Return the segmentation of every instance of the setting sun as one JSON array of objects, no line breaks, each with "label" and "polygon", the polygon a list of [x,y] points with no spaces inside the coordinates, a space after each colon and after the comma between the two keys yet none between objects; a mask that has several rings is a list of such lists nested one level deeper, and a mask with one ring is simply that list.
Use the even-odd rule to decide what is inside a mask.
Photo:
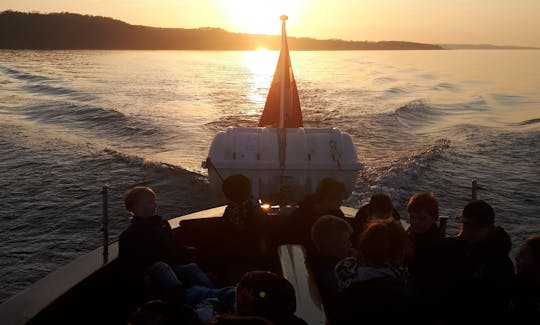
[{"label": "setting sun", "polygon": [[279,19],[281,15],[286,14],[293,19],[287,22],[288,26],[293,26],[299,20],[302,13],[307,4],[307,0],[297,0],[293,1],[287,0],[221,0],[221,1],[228,25],[234,30],[250,33],[261,34],[280,34],[281,30],[281,25]]}]

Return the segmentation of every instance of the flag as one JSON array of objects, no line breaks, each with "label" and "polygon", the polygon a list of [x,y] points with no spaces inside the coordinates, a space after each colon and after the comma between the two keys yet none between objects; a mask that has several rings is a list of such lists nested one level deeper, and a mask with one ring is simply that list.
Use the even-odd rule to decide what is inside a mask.
[{"label": "flag", "polygon": [[[280,87],[284,87],[284,122],[283,124],[285,128],[294,128],[303,127],[302,115],[299,97],[297,88],[292,69],[285,30],[285,22],[283,22],[282,38],[283,38],[279,59],[267,97],[264,109],[258,127],[280,127]],[[280,80],[284,74],[284,80]]]}]

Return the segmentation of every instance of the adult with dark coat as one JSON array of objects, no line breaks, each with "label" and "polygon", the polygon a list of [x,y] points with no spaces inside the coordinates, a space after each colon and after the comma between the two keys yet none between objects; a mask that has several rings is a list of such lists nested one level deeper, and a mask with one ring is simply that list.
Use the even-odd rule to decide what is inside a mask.
[{"label": "adult with dark coat", "polygon": [[463,210],[460,220],[462,224],[460,233],[456,237],[445,239],[445,264],[443,268],[446,272],[445,281],[446,305],[449,309],[445,313],[449,317],[448,323],[461,323],[466,319],[472,321],[499,322],[508,316],[508,310],[510,290],[514,273],[514,266],[508,255],[511,247],[511,239],[504,229],[495,225],[495,214],[493,209],[486,201],[478,200],[467,204]]}]

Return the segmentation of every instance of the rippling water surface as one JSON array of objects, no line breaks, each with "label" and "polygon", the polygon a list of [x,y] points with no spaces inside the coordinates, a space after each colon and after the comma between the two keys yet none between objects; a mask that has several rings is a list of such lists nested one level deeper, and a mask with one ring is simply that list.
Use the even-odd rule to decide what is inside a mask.
[{"label": "rippling water surface", "polygon": [[[205,170],[200,167],[214,134],[230,126],[255,126],[261,113],[277,59],[278,52],[114,51],[0,51],[0,221],[2,226],[0,264],[0,300],[4,300],[79,255],[99,246],[101,242],[100,223],[101,214],[100,189],[104,183],[110,186],[111,235],[114,240],[127,225],[127,217],[122,204],[122,193],[133,184],[147,184],[157,190],[161,215],[171,217],[220,204],[220,200],[209,191]],[[478,196],[495,206],[497,223],[505,227],[513,239],[513,255],[526,236],[540,231],[540,51],[513,50],[457,51],[324,52],[292,52],[291,56],[300,95],[306,127],[336,127],[352,135],[363,168],[360,173],[355,191],[345,204],[359,208],[374,192],[388,191],[403,216],[408,196],[417,191],[432,190],[440,200],[441,214],[450,216],[448,232],[454,234],[458,226],[454,220],[470,196],[470,181],[476,177],[483,188]]]}]

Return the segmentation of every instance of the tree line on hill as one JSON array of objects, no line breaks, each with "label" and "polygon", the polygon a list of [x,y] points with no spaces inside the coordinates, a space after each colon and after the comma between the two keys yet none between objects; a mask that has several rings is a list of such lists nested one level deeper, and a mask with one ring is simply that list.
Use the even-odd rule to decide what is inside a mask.
[{"label": "tree line on hill", "polygon": [[[70,13],[58,13],[44,14],[32,12],[28,13],[17,12],[8,10],[0,13],[0,48],[5,49],[111,49],[134,50],[252,50],[260,48],[275,50],[280,48],[280,35],[258,35],[239,33],[232,33],[220,28],[202,28],[194,29],[172,28],[161,28],[133,25],[111,18]],[[288,37],[290,50],[428,50],[443,49],[437,45],[410,42],[392,41],[369,42],[365,41],[346,41],[337,39],[325,40],[306,38]]]}]

